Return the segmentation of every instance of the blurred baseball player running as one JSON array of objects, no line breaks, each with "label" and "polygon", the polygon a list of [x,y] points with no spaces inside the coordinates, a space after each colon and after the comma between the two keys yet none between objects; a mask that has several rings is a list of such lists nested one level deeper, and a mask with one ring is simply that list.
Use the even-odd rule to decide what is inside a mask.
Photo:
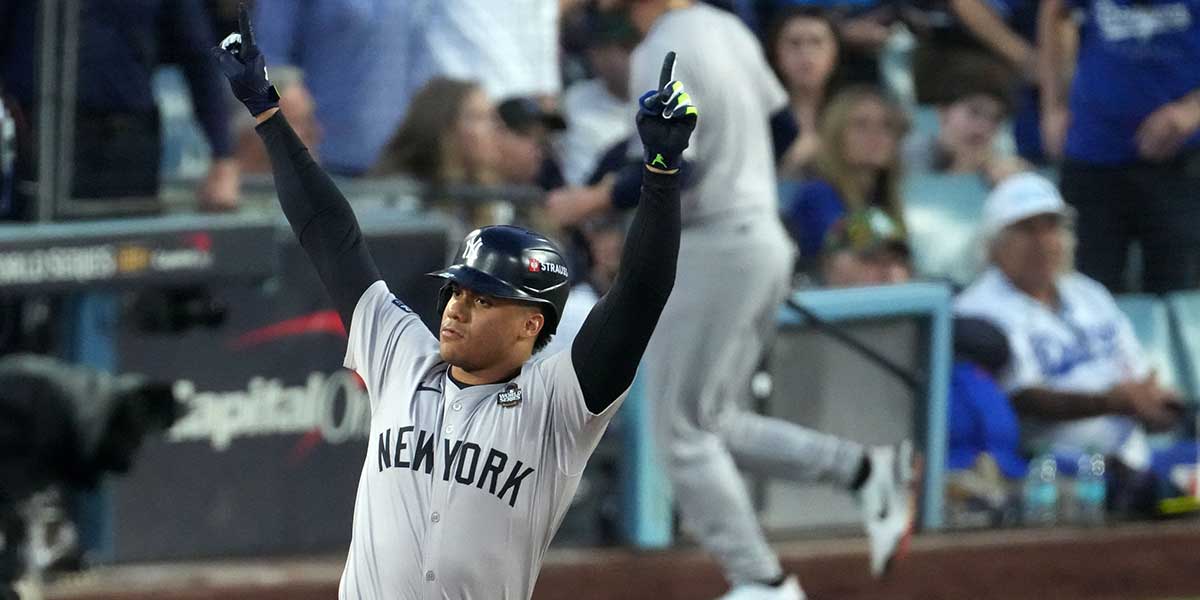
[{"label": "blurred baseball player running", "polygon": [[642,89],[657,76],[657,56],[671,48],[688,48],[688,60],[680,63],[678,73],[706,114],[696,129],[682,201],[683,231],[676,286],[646,353],[644,393],[655,402],[659,452],[673,485],[684,528],[718,559],[733,587],[727,598],[797,599],[804,596],[795,577],[786,577],[764,537],[738,467],[793,481],[826,481],[855,493],[869,538],[872,572],[879,576],[887,569],[910,529],[913,517],[911,444],[873,448],[753,413],[745,408],[752,375],[776,329],[776,310],[789,292],[794,249],[777,216],[777,191],[772,146],[774,117],[787,108],[787,95],[767,64],[758,40],[735,16],[704,4],[681,0],[601,0],[609,10],[624,10],[645,36],[631,56],[631,89]]},{"label": "blurred baseball player running", "polygon": [[[440,336],[436,338],[381,279],[349,204],[298,139],[283,116],[243,8],[239,30],[213,51],[235,94],[255,117],[270,157],[280,204],[349,331],[345,364],[366,382],[372,413],[369,444],[356,496],[351,547],[338,591],[341,599],[452,598],[529,598],[547,548],[570,503],[588,459],[626,393],[673,285],[680,235],[679,185],[676,170],[649,164],[676,164],[699,117],[679,83],[665,79],[647,96],[637,114],[637,129],[648,152],[639,207],[625,245],[621,272],[609,293],[593,308],[569,350],[529,360],[552,336],[567,296],[568,275],[563,256],[547,238],[517,227],[485,227],[468,235],[454,265],[431,275],[442,278]],[[661,72],[669,74],[675,57],[670,53]]]}]

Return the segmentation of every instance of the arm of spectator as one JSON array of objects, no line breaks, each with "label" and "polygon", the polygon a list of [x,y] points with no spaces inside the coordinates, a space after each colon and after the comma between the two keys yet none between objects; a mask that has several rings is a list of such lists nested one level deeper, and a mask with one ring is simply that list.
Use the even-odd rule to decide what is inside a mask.
[{"label": "arm of spectator", "polygon": [[[641,172],[644,168],[642,163],[628,165],[606,175],[596,184],[589,186],[567,187],[554,190],[547,195],[546,209],[553,220],[562,227],[576,225],[590,217],[612,210],[627,210],[637,207],[643,195],[641,189],[643,184]],[[691,162],[684,161],[679,170],[680,185],[686,189],[692,181],[693,167]]]},{"label": "arm of spectator", "polygon": [[233,153],[232,116],[221,76],[210,59],[209,50],[216,40],[206,9],[200,0],[174,0],[165,4],[163,13],[167,20],[164,43],[173,44],[187,80],[195,113],[212,150],[212,161],[206,176],[197,189],[196,194],[202,210],[211,211],[233,210],[237,207],[240,183],[240,170]]},{"label": "arm of spectator", "polygon": [[611,199],[613,187],[617,179],[615,174],[610,174],[594,185],[565,187],[554,190],[547,194],[545,207],[552,220],[561,226],[573,226],[592,216],[602,213],[611,208]]},{"label": "arm of spectator", "polygon": [[1135,138],[1140,156],[1150,161],[1161,161],[1175,156],[1187,140],[1200,129],[1200,91],[1196,91],[1179,99],[1160,106],[1141,123],[1136,133]]},{"label": "arm of spectator", "polygon": [[997,156],[993,156],[984,166],[983,174],[989,185],[994,187],[1009,176],[1019,173],[1032,170],[1033,166],[1019,156],[1011,155],[1001,155]]},{"label": "arm of spectator", "polygon": [[1155,374],[1151,373],[1147,378],[1127,381],[1116,385],[1104,393],[1089,393],[1054,390],[1038,387],[1022,389],[1012,394],[1012,404],[1017,413],[1025,417],[1032,417],[1055,421],[1079,419],[1107,415],[1124,415],[1136,419],[1152,431],[1164,430],[1172,426],[1178,419],[1181,413],[1181,406],[1177,395],[1159,386]]},{"label": "arm of spectator", "polygon": [[847,45],[868,53],[878,53],[886,43],[891,33],[891,22],[885,22],[885,17],[880,13],[873,11],[861,15],[849,17],[840,21],[838,29],[841,38]]},{"label": "arm of spectator", "polygon": [[1111,394],[1093,394],[1053,390],[1045,388],[1027,388],[1012,394],[1012,404],[1017,413],[1024,417],[1031,417],[1049,420],[1069,420],[1113,414],[1125,414],[1124,408]]},{"label": "arm of spectator", "polygon": [[1037,57],[1034,47],[1010,28],[996,12],[982,0],[950,0],[950,7],[966,27],[985,45],[1017,67],[1024,78],[1031,82],[1036,82],[1038,77],[1037,66]]},{"label": "arm of spectator", "polygon": [[1044,147],[1048,156],[1059,159],[1062,155],[1069,118],[1067,99],[1069,81],[1063,74],[1068,72],[1069,42],[1062,34],[1063,23],[1069,18],[1069,12],[1066,0],[1040,0],[1037,27],[1038,51],[1038,79],[1041,97],[1042,119],[1041,127]]},{"label": "arm of spectator", "polygon": [[166,30],[167,38],[164,42],[175,45],[188,83],[196,115],[207,137],[215,159],[225,159],[233,156],[233,141],[230,129],[231,116],[223,79],[213,63],[208,51],[217,40],[201,0],[175,0],[164,5],[164,14],[169,20]]}]

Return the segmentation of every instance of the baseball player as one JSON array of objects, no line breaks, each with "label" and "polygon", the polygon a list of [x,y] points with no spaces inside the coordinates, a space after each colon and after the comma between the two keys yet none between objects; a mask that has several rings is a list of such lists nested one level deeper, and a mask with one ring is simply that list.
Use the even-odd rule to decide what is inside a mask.
[{"label": "baseball player", "polygon": [[[750,380],[776,328],[776,311],[789,290],[794,249],[778,218],[773,137],[777,137],[781,114],[787,114],[787,95],[769,68],[757,39],[735,16],[702,3],[685,0],[602,0],[603,9],[623,11],[645,36],[631,56],[631,89],[642,89],[658,72],[653,57],[672,47],[689,47],[689,60],[680,64],[680,73],[706,114],[695,133],[692,156],[689,151],[682,201],[683,234],[676,286],[646,353],[644,392],[654,401],[659,455],[672,481],[683,527],[720,561],[733,588],[727,598],[795,599],[805,597],[796,578],[786,576],[762,532],[738,467],[793,481],[826,481],[856,494],[870,540],[872,572],[883,574],[909,532],[913,516],[911,444],[871,448],[745,410]],[[607,207],[627,206],[628,170],[619,174]]]},{"label": "baseball player", "polygon": [[547,548],[570,503],[588,459],[626,393],[673,285],[680,235],[679,185],[675,167],[699,117],[679,82],[670,80],[675,53],[667,54],[659,87],[645,95],[636,120],[647,154],[641,202],[625,245],[621,272],[609,293],[593,308],[569,350],[529,360],[553,335],[567,297],[568,275],[565,257],[545,236],[512,226],[485,227],[468,234],[454,264],[431,275],[442,279],[439,336],[433,335],[381,278],[348,203],[298,139],[284,118],[243,8],[239,32],[212,50],[236,95],[258,122],[257,129],[267,148],[282,208],[350,332],[344,365],[358,373],[366,383],[372,410],[370,440],[356,496],[352,540],[339,590],[341,599],[450,598],[529,598]]}]

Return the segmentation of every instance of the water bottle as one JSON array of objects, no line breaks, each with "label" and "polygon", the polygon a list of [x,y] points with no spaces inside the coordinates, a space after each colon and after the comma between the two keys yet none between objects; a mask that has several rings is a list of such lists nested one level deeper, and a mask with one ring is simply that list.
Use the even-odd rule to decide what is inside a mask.
[{"label": "water bottle", "polygon": [[1023,487],[1023,520],[1026,525],[1043,527],[1056,525],[1058,517],[1058,497],[1057,464],[1053,454],[1043,452],[1030,463]]},{"label": "water bottle", "polygon": [[1104,524],[1106,501],[1106,467],[1103,455],[1096,453],[1086,453],[1078,459],[1078,470],[1074,485],[1074,509],[1076,521],[1079,525],[1096,526]]}]

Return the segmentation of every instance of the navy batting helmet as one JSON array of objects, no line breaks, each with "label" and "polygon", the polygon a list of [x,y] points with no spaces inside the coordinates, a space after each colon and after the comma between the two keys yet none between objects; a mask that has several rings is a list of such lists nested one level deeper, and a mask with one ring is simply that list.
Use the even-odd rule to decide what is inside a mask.
[{"label": "navy batting helmet", "polygon": [[[454,263],[445,269],[428,274],[457,284],[476,293],[539,304],[546,308],[546,320],[543,330],[550,335],[555,332],[569,294],[569,274],[563,253],[546,236],[515,226],[500,225],[480,228],[467,235]],[[448,282],[439,293],[438,313],[442,314],[450,296],[451,290]]]}]

